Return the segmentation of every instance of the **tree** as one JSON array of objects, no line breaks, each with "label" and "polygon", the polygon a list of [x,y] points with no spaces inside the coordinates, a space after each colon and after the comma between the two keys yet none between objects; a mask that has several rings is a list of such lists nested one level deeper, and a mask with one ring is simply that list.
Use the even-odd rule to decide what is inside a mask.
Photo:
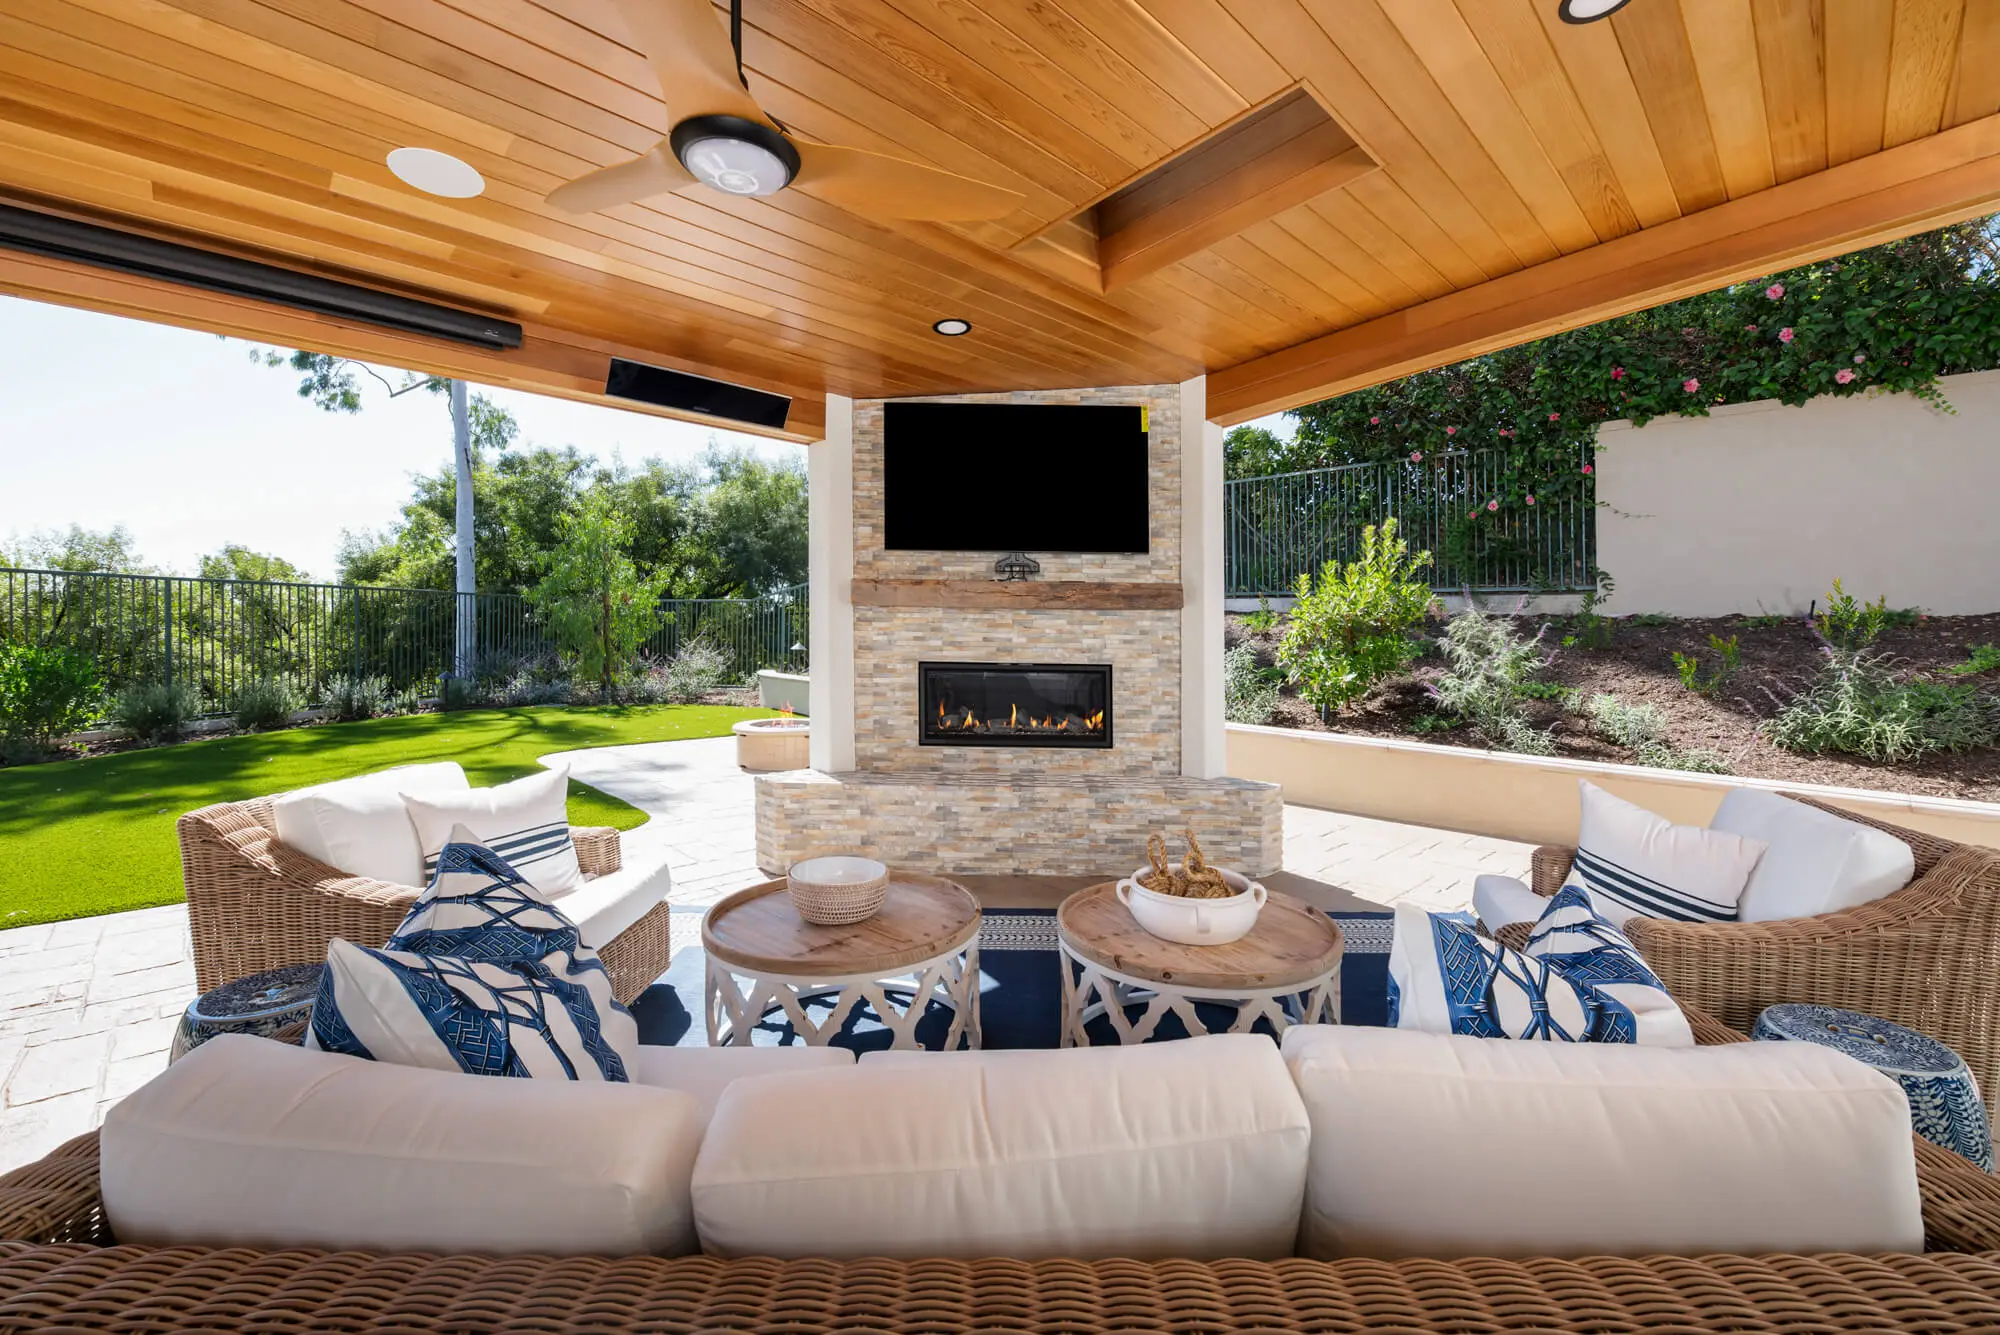
[{"label": "tree", "polygon": [[626,552],[632,540],[632,520],[617,508],[609,491],[593,491],[561,522],[561,540],[549,557],[547,572],[528,594],[566,652],[574,656],[579,674],[599,681],[600,698],[610,700],[615,679],[658,624],[658,603],[666,580],[658,573],[642,578]]},{"label": "tree", "polygon": [[72,524],[65,530],[49,530],[32,533],[0,556],[0,565],[68,572],[105,572],[135,574],[157,573],[156,568],[140,559],[129,531],[121,525],[105,530],[91,530]]},{"label": "tree", "polygon": [[1280,463],[1287,450],[1287,444],[1267,428],[1245,425],[1231,429],[1224,438],[1225,477],[1232,478],[1269,475],[1287,470]]},{"label": "tree", "polygon": [[809,561],[806,471],[796,463],[768,463],[746,450],[725,453],[712,446],[703,462],[710,483],[701,496],[701,510],[693,537],[712,564],[708,596],[737,596],[759,593],[806,580]]},{"label": "tree", "polygon": [[296,583],[309,582],[310,575],[277,556],[257,552],[238,544],[230,544],[216,552],[200,557],[198,573],[202,579]]}]

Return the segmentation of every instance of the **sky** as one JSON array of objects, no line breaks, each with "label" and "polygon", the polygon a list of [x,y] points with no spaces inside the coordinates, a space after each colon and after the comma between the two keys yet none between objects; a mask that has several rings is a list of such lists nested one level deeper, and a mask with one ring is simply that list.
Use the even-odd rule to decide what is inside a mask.
[{"label": "sky", "polygon": [[[233,543],[281,557],[320,579],[334,579],[342,532],[388,527],[411,492],[411,477],[449,463],[452,437],[445,399],[419,391],[394,400],[364,375],[364,411],[354,415],[327,413],[296,394],[297,374],[251,361],[249,343],[124,318],[0,296],[0,549],[36,531],[125,526],[147,563],[190,574],[201,556]],[[802,457],[804,447],[652,416],[502,389],[487,389],[522,425],[517,445],[572,445],[600,460],[691,459],[714,441],[771,458]],[[1294,433],[1289,418],[1260,419],[1285,439]]]},{"label": "sky", "polygon": [[[342,531],[387,527],[411,492],[411,476],[445,466],[451,458],[451,426],[445,399],[419,391],[393,400],[364,375],[364,411],[355,415],[326,413],[296,395],[297,373],[252,362],[244,341],[0,296],[0,549],[37,530],[126,526],[144,561],[192,573],[200,556],[233,543],[282,557],[320,579],[333,579]],[[502,389],[481,390],[511,411],[522,426],[518,444],[571,445],[602,460],[691,459],[713,439],[727,447],[745,446],[768,458],[803,457],[803,447],[651,416]]]}]

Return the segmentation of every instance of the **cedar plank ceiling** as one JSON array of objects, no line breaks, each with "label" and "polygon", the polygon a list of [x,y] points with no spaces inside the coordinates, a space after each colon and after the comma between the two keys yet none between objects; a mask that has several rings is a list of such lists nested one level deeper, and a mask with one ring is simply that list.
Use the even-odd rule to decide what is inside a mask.
[{"label": "cedar plank ceiling", "polygon": [[[764,107],[809,137],[908,156],[1017,190],[1025,203],[1002,222],[961,227],[871,223],[793,191],[765,203],[680,194],[573,218],[541,202],[562,181],[647,150],[670,128],[652,76],[609,0],[0,0],[0,197],[511,315],[529,331],[517,353],[474,353],[0,252],[0,290],[592,398],[613,352],[795,395],[793,435],[818,435],[827,391],[861,397],[1176,380],[1209,371],[1217,417],[1230,421],[1752,272],[1759,266],[1977,213],[2000,194],[2000,0],[1636,0],[1607,23],[1564,26],[1552,0],[744,0],[747,80]],[[1106,292],[1092,267],[1058,253],[1067,220],[1220,128],[1302,86],[1378,166]],[[472,162],[490,183],[484,197],[458,202],[415,194],[387,173],[383,155],[405,143],[440,148]],[[947,314],[972,321],[970,337],[940,339],[928,327]]]}]

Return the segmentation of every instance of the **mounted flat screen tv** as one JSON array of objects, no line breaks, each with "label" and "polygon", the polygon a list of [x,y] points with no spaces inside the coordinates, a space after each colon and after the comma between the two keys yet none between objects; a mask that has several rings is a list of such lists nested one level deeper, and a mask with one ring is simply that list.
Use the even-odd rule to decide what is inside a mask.
[{"label": "mounted flat screen tv", "polygon": [[1047,405],[891,402],[884,409],[884,524],[886,549],[1069,553],[1146,553],[1149,547],[1150,491],[1147,411],[1140,405]]}]

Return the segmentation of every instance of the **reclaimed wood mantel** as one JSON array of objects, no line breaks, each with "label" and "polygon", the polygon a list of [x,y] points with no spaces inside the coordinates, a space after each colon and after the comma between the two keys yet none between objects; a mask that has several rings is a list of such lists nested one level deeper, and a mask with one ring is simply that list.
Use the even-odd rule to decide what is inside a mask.
[{"label": "reclaimed wood mantel", "polygon": [[1184,587],[1178,582],[1003,581],[987,579],[858,578],[852,581],[851,602],[856,606],[995,610],[1016,609],[1176,610],[1184,607]]}]

